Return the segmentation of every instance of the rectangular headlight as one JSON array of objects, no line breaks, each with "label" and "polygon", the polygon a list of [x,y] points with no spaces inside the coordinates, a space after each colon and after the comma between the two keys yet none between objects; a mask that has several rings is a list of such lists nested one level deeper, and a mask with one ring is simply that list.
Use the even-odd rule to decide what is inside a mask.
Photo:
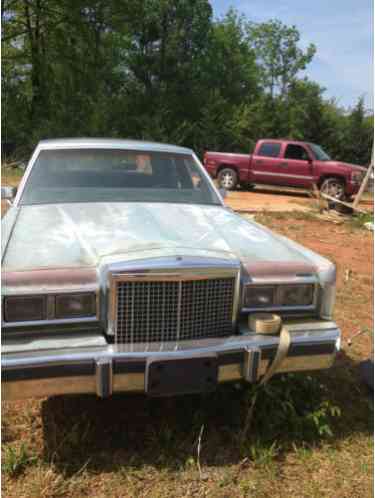
[{"label": "rectangular headlight", "polygon": [[279,287],[278,292],[278,298],[280,306],[308,306],[313,304],[314,298],[314,285],[310,284],[296,284],[294,285],[283,285]]},{"label": "rectangular headlight", "polygon": [[95,316],[96,312],[95,299],[95,293],[80,293],[78,294],[65,294],[57,295],[55,303],[56,314],[56,318],[60,319],[67,318],[73,318]]},{"label": "rectangular headlight", "polygon": [[245,287],[244,297],[244,301],[243,306],[246,308],[255,308],[270,307],[275,306],[275,295],[276,287],[272,286],[253,286],[249,285]]},{"label": "rectangular headlight", "polygon": [[5,322],[20,322],[44,320],[46,317],[46,300],[45,296],[16,296],[12,297],[8,297],[4,298],[4,318]]}]

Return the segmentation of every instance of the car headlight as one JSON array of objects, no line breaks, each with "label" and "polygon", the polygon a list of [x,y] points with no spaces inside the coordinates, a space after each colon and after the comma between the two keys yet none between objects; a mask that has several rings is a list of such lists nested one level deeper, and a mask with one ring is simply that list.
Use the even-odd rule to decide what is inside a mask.
[{"label": "car headlight", "polygon": [[314,294],[314,286],[310,284],[306,284],[302,285],[298,284],[299,285],[287,285],[279,287],[279,304],[282,306],[308,306],[313,304]]},{"label": "car headlight", "polygon": [[244,298],[244,307],[249,308],[266,307],[270,307],[274,306],[275,302],[276,286],[252,286],[250,285],[245,287]]},{"label": "car headlight", "polygon": [[91,293],[83,293],[81,294],[64,294],[56,296],[55,308],[56,318],[60,319],[65,318],[84,317],[95,316],[95,295]]},{"label": "car headlight", "polygon": [[46,316],[46,296],[11,296],[4,299],[4,318],[5,322],[19,322],[45,320]]},{"label": "car headlight", "polygon": [[314,296],[315,288],[314,284],[296,284],[272,286],[264,285],[253,285],[251,284],[246,286],[244,291],[243,306],[245,308],[268,308],[310,306],[314,304]]},{"label": "car headlight", "polygon": [[75,293],[73,294],[66,294],[35,296],[12,296],[4,297],[4,321],[12,323],[17,322],[26,322],[65,319],[92,317],[96,315],[96,293]]}]

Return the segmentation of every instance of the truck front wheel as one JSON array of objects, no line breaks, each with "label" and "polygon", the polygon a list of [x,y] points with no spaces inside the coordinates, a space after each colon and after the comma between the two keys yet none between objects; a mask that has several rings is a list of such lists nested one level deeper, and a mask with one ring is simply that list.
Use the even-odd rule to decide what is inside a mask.
[{"label": "truck front wheel", "polygon": [[325,179],[321,185],[320,190],[321,192],[331,196],[340,200],[343,200],[345,197],[345,186],[344,182],[337,178],[333,177]]},{"label": "truck front wheel", "polygon": [[236,172],[236,171],[231,168],[224,168],[219,172],[218,179],[219,184],[220,188],[224,188],[227,190],[233,190],[237,186],[238,180],[238,176]]}]

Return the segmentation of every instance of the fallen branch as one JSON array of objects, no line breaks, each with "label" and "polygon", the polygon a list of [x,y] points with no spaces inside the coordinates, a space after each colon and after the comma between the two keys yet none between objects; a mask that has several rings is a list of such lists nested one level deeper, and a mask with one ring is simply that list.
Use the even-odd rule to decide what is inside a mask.
[{"label": "fallen branch", "polygon": [[320,193],[320,194],[323,198],[334,202],[345,206],[351,209],[359,212],[363,214],[366,214],[366,210],[365,212],[364,210],[359,208],[348,202],[346,202],[336,198],[324,193]]},{"label": "fallen branch", "polygon": [[311,196],[315,199],[317,203],[317,207],[320,213],[321,213],[326,209],[328,209],[328,202],[321,197],[321,195],[320,191],[317,186],[314,182],[312,186],[312,191],[309,192]]},{"label": "fallen branch", "polygon": [[327,213],[324,213],[316,215],[317,218],[322,220],[331,222],[335,224],[341,224],[345,221],[343,219],[339,219],[330,213],[326,212]]}]

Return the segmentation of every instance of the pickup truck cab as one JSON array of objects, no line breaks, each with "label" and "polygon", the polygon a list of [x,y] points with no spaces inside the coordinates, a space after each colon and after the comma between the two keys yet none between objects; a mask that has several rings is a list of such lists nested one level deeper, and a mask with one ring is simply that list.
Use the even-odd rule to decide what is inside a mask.
[{"label": "pickup truck cab", "polygon": [[358,191],[366,169],[360,166],[332,160],[328,154],[318,145],[312,143],[287,140],[262,139],[257,142],[252,155],[226,153],[208,152],[204,153],[204,165],[210,176],[217,179],[220,187],[232,190],[239,184],[243,186],[250,186],[257,184],[298,187],[309,189],[315,183],[323,192],[340,199],[349,198]]}]

